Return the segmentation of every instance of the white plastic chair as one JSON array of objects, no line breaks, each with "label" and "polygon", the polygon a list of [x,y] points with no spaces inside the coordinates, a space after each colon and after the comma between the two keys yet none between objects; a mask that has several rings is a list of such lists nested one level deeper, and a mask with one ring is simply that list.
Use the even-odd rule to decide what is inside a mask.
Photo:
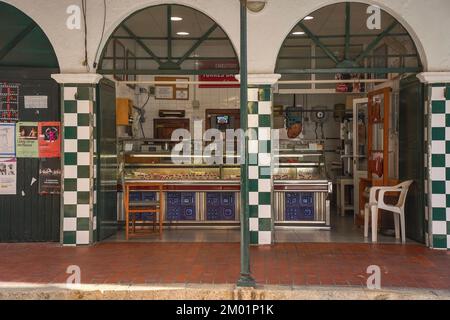
[{"label": "white plastic chair", "polygon": [[[410,186],[413,182],[411,179],[395,186],[389,187],[374,187],[370,188],[369,202],[365,205],[364,220],[364,235],[366,239],[368,236],[369,210],[371,214],[372,242],[377,243],[378,221],[378,210],[381,209],[392,212],[394,214],[395,232],[396,238],[400,239],[400,228],[401,230],[401,239],[403,244],[406,243],[405,226],[405,217],[404,210],[406,197]],[[396,205],[385,204],[384,197],[386,192],[393,192],[400,193],[398,201]]]}]

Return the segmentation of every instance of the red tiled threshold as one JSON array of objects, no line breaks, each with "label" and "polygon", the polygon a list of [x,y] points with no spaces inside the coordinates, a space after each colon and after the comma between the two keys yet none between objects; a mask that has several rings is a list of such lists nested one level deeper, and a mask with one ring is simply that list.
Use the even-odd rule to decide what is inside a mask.
[{"label": "red tiled threshold", "polygon": [[[81,283],[110,284],[203,283],[213,283],[218,284],[235,283],[239,277],[240,265],[240,249],[238,243],[105,243],[90,247],[62,247],[57,244],[0,244],[0,282],[65,283],[68,276],[66,272],[69,265],[76,265],[81,268]],[[259,284],[292,285],[314,285],[365,286],[368,275],[366,271],[369,265],[378,265],[381,270],[381,287],[444,289],[450,289],[450,253],[446,251],[435,251],[418,245],[391,245],[300,243],[284,243],[271,246],[251,248],[251,259],[253,276]]]}]

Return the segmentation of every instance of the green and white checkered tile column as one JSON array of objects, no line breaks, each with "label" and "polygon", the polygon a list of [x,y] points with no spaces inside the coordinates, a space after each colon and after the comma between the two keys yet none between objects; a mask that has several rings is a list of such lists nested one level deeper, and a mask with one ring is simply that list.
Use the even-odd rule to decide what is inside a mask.
[{"label": "green and white checkered tile column", "polygon": [[248,117],[248,128],[249,132],[254,132],[249,134],[248,149],[248,159],[249,163],[248,172],[248,185],[249,192],[248,196],[250,217],[249,223],[251,244],[258,244],[263,245],[272,243],[272,198],[271,148],[272,110],[272,95],[270,86],[255,88],[249,88]]},{"label": "green and white checkered tile column", "polygon": [[425,216],[428,224],[427,245],[435,249],[450,249],[450,72],[436,72],[434,73],[423,73],[418,76],[421,81],[429,84],[428,89],[428,96],[426,108],[426,140],[428,152],[426,156],[426,171],[428,174],[425,187],[427,199]]},{"label": "green and white checkered tile column", "polygon": [[253,74],[248,77],[249,86],[248,93],[248,128],[249,132],[248,151],[248,193],[250,241],[251,245],[267,245],[272,244],[273,238],[273,225],[272,202],[273,185],[272,176],[272,133],[272,113],[273,101],[272,86],[279,79],[280,75],[257,75]]},{"label": "green and white checkered tile column", "polygon": [[95,204],[96,203],[95,180],[96,176],[95,163],[96,152],[95,113],[96,84],[102,76],[89,74],[79,75],[62,74],[52,76],[61,84],[62,92],[62,115],[63,145],[62,160],[63,176],[61,240],[62,244],[67,246],[88,245],[95,243],[97,229]]}]

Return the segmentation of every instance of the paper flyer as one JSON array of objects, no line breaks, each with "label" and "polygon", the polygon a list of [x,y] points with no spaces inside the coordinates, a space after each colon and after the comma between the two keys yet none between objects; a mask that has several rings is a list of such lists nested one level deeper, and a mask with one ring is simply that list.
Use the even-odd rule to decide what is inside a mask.
[{"label": "paper flyer", "polygon": [[39,148],[39,158],[59,158],[60,156],[61,145],[60,126],[60,122],[39,122],[38,126],[39,138],[38,136]]},{"label": "paper flyer", "polygon": [[7,157],[11,158],[16,156],[16,152],[15,125],[14,123],[0,123],[0,157]]},{"label": "paper flyer", "polygon": [[39,192],[41,195],[50,194],[59,194],[61,189],[61,158],[46,158],[40,160],[39,177]]},{"label": "paper flyer", "polygon": [[18,122],[16,125],[16,158],[38,158],[39,155],[38,150],[38,122]]},{"label": "paper flyer", "polygon": [[15,158],[6,159],[5,157],[0,160],[0,195],[16,195],[17,173],[17,163]]}]

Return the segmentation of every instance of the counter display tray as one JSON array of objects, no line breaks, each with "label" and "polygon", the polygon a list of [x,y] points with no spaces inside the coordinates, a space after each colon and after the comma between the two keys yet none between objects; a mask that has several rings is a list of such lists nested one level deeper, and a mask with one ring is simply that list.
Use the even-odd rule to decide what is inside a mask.
[{"label": "counter display tray", "polygon": [[219,191],[240,191],[240,180],[187,180],[183,181],[177,180],[141,180],[137,179],[135,180],[125,180],[125,183],[138,183],[144,185],[147,183],[150,184],[161,184],[164,186],[164,190],[169,191],[196,191],[200,192]]}]

